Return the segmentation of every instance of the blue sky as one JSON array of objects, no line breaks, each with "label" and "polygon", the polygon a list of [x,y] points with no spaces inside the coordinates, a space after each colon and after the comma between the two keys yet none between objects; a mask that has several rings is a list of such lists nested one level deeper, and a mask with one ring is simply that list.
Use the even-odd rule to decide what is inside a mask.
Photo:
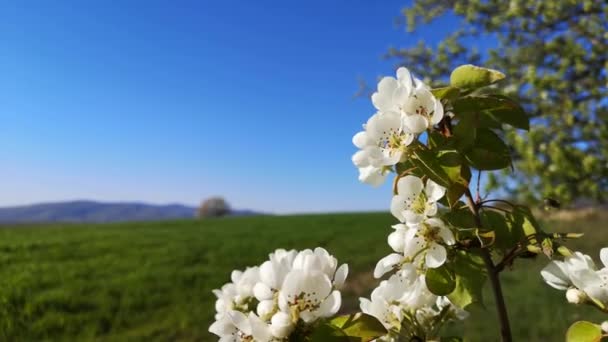
[{"label": "blue sky", "polygon": [[194,204],[211,195],[222,195],[235,207],[282,213],[369,210],[387,210],[390,199],[389,187],[374,189],[357,181],[357,171],[349,160],[355,149],[350,140],[374,110],[368,98],[353,98],[359,76],[373,83],[377,76],[393,73],[394,62],[380,59],[389,46],[413,46],[418,40],[437,41],[451,25],[449,21],[409,35],[393,24],[407,1],[229,1],[126,1],[112,7],[108,1],[65,1],[13,2],[0,4],[0,73],[0,152],[2,185],[0,206],[78,199]]}]

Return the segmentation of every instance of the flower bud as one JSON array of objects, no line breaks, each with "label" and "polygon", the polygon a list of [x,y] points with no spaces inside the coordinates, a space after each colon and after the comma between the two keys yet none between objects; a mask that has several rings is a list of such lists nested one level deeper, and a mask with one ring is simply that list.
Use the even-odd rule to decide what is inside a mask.
[{"label": "flower bud", "polygon": [[578,289],[574,288],[571,288],[566,291],[566,297],[569,303],[578,304],[584,303],[585,302],[587,298],[586,294],[582,291]]},{"label": "flower bud", "polygon": [[284,338],[288,337],[293,330],[294,330],[295,326],[291,320],[289,315],[283,312],[277,312],[271,319],[270,330],[273,336],[280,338]]},{"label": "flower bud", "polygon": [[601,325],[601,329],[604,333],[608,333],[608,321],[604,321]]}]

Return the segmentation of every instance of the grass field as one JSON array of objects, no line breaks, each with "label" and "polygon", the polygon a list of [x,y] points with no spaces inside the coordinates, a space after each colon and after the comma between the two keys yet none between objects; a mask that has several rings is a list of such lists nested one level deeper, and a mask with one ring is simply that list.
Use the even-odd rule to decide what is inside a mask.
[{"label": "grass field", "polygon": [[[393,220],[388,214],[373,213],[368,214],[345,214],[231,218],[201,221],[182,221],[97,225],[61,225],[8,227],[0,230],[0,341],[89,341],[212,341],[217,340],[206,332],[214,313],[214,298],[210,291],[226,282],[232,269],[261,263],[270,251],[279,247],[300,249],[322,245],[352,268],[345,300],[345,310],[354,310],[359,295],[367,295],[376,282],[369,275],[376,260],[389,252],[385,240]],[[521,260],[516,263],[516,269],[502,274],[514,333],[516,341],[561,341],[569,323],[580,318],[602,320],[602,315],[587,307],[576,307],[566,304],[563,294],[543,284],[538,272],[548,260]],[[472,317],[464,323],[449,327],[452,332],[463,333],[469,341],[496,341],[496,322],[490,292],[486,291],[486,309],[474,308]],[[608,245],[606,230],[601,221],[574,222],[570,230],[584,231],[588,235],[571,245],[596,257],[601,246]],[[567,226],[547,223],[547,231],[569,230]]]}]

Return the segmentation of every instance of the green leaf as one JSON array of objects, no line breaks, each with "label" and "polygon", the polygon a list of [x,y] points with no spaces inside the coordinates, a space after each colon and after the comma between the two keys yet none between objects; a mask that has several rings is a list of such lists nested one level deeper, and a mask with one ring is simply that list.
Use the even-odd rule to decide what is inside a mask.
[{"label": "green leaf", "polygon": [[428,288],[433,294],[440,296],[446,296],[454,291],[456,284],[454,272],[445,265],[438,268],[429,268],[426,272],[425,277],[425,281]]},{"label": "green leaf", "polygon": [[499,128],[501,122],[517,128],[529,130],[529,119],[523,108],[515,101],[505,96],[497,94],[490,95],[474,96],[469,96],[461,98],[453,102],[454,112],[457,118],[461,119],[468,118],[473,121],[475,127]]},{"label": "green leaf", "polygon": [[429,150],[423,150],[421,149],[414,152],[415,158],[413,162],[423,173],[438,184],[448,188],[450,184],[450,179],[449,177],[442,167],[436,154]]},{"label": "green leaf", "polygon": [[487,86],[497,82],[505,78],[504,74],[496,70],[476,66],[469,64],[458,67],[452,71],[450,78],[450,85],[462,89],[475,89]]},{"label": "green leaf", "polygon": [[489,229],[495,232],[495,241],[494,245],[499,249],[506,250],[513,247],[518,242],[522,240],[525,236],[522,229],[516,225],[510,220],[510,216],[504,215],[498,212],[490,210],[485,210],[481,212],[481,219],[484,228]]},{"label": "green leaf", "polygon": [[454,209],[443,215],[442,218],[444,220],[454,227],[461,228],[476,228],[475,220],[474,216],[469,209],[465,207],[466,208]]},{"label": "green leaf", "polygon": [[460,94],[460,89],[454,87],[449,86],[447,87],[432,89],[431,92],[437,99],[446,99],[451,100],[457,98]]},{"label": "green leaf", "polygon": [[449,336],[445,337],[441,337],[440,339],[440,342],[462,342],[465,340],[461,337],[453,336]]},{"label": "green leaf", "polygon": [[347,336],[351,337],[351,341],[358,341],[365,342],[370,341],[387,334],[387,331],[379,320],[370,315],[363,313],[354,313],[356,314],[345,315],[334,318],[329,322],[332,326],[338,328]]},{"label": "green leaf", "polygon": [[599,342],[602,337],[602,331],[600,326],[596,324],[586,321],[579,321],[572,324],[569,328],[566,333],[566,342]]},{"label": "green leaf", "polygon": [[456,148],[461,152],[465,152],[469,150],[473,146],[476,139],[477,133],[477,127],[476,118],[472,115],[462,117],[453,129],[453,136]]},{"label": "green leaf", "polygon": [[465,153],[465,157],[470,164],[475,168],[479,170],[497,170],[509,167],[511,164],[511,158],[509,149],[505,143],[495,133],[488,129],[478,129],[474,145],[470,150]]},{"label": "green leaf", "polygon": [[340,328],[335,326],[328,323],[324,323],[316,326],[309,338],[305,339],[305,341],[310,342],[351,342],[358,341],[352,339],[343,332]]},{"label": "green leaf", "polygon": [[444,148],[450,144],[450,139],[447,138],[440,133],[436,131],[432,131],[428,133],[428,144],[429,148],[433,149]]},{"label": "green leaf", "polygon": [[463,308],[473,303],[477,303],[482,304],[482,289],[487,277],[487,272],[482,257],[470,251],[458,251],[455,255],[452,264],[455,274],[456,286],[454,290],[448,297],[452,303]]}]

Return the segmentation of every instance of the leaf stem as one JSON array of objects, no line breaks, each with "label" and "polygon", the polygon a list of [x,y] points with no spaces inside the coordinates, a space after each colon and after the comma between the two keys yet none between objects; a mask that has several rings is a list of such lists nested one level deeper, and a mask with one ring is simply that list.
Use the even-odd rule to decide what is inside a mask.
[{"label": "leaf stem", "polygon": [[[502,342],[512,342],[512,337],[508,315],[499,277],[499,269],[495,266],[488,248],[481,248],[481,254],[487,269],[491,284],[497,309],[500,327],[501,338]],[[468,205],[474,216],[476,224],[479,228],[483,228],[479,212],[480,202],[475,201],[469,189],[467,189],[465,193],[468,203]]]}]

